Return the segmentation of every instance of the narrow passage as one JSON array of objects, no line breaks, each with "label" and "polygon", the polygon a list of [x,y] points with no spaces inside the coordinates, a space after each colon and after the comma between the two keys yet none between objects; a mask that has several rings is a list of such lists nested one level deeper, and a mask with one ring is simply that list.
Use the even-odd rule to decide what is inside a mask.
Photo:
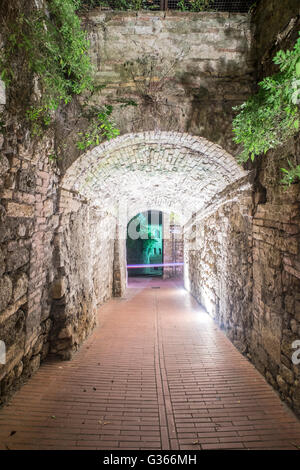
[{"label": "narrow passage", "polygon": [[46,362],[21,390],[15,394],[10,404],[0,411],[0,449],[177,449],[300,449],[300,422],[282,402],[260,374],[233,346],[211,319],[181,286],[173,281],[134,278],[131,283],[125,298],[111,300],[99,309],[99,326],[70,362]]}]

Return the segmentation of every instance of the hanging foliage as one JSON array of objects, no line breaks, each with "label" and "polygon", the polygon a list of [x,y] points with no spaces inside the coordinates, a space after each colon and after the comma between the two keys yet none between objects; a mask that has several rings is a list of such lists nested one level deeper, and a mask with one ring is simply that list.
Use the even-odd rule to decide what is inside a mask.
[{"label": "hanging foliage", "polygon": [[[268,77],[259,83],[259,92],[245,103],[235,108],[239,112],[233,122],[233,130],[235,134],[234,142],[242,144],[243,149],[238,158],[240,162],[245,162],[250,159],[253,161],[255,157],[260,155],[283,144],[291,137],[299,131],[300,115],[300,37],[292,50],[278,52],[273,60],[279,67],[279,72],[271,77]],[[288,169],[282,169],[285,174],[284,183],[291,183],[300,175],[300,167],[294,168],[290,166]]]}]

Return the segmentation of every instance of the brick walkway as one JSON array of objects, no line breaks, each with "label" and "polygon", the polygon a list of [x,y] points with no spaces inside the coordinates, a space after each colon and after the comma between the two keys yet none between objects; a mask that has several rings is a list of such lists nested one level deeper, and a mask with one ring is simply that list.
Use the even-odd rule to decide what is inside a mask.
[{"label": "brick walkway", "polygon": [[[0,449],[192,449],[300,449],[300,423],[282,403],[262,377],[245,358],[241,356],[210,318],[199,307],[188,293],[171,282],[155,280],[134,280],[125,299],[113,299],[100,309],[100,325],[70,362],[49,362],[44,364],[37,373],[14,397],[10,405],[0,411]],[[160,289],[152,288],[160,284]]]}]

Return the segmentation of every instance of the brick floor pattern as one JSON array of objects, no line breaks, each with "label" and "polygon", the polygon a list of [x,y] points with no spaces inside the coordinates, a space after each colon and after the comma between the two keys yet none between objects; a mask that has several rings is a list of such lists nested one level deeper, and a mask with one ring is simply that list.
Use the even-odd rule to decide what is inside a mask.
[{"label": "brick floor pattern", "polygon": [[39,370],[13,397],[9,405],[0,410],[0,449],[132,449],[161,450],[246,449],[300,449],[300,422],[282,402],[260,374],[234,347],[212,320],[188,293],[176,283],[154,279],[134,279],[124,299],[111,299],[99,309],[99,325],[70,362],[47,361]]}]

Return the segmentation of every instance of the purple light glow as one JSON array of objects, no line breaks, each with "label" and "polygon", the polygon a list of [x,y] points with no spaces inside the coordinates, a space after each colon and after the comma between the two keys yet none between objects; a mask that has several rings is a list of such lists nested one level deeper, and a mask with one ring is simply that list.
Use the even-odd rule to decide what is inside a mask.
[{"label": "purple light glow", "polygon": [[166,263],[162,264],[143,264],[131,265],[127,265],[128,270],[129,269],[134,268],[140,268],[157,267],[167,267],[178,266],[182,266],[185,264],[183,263]]}]

